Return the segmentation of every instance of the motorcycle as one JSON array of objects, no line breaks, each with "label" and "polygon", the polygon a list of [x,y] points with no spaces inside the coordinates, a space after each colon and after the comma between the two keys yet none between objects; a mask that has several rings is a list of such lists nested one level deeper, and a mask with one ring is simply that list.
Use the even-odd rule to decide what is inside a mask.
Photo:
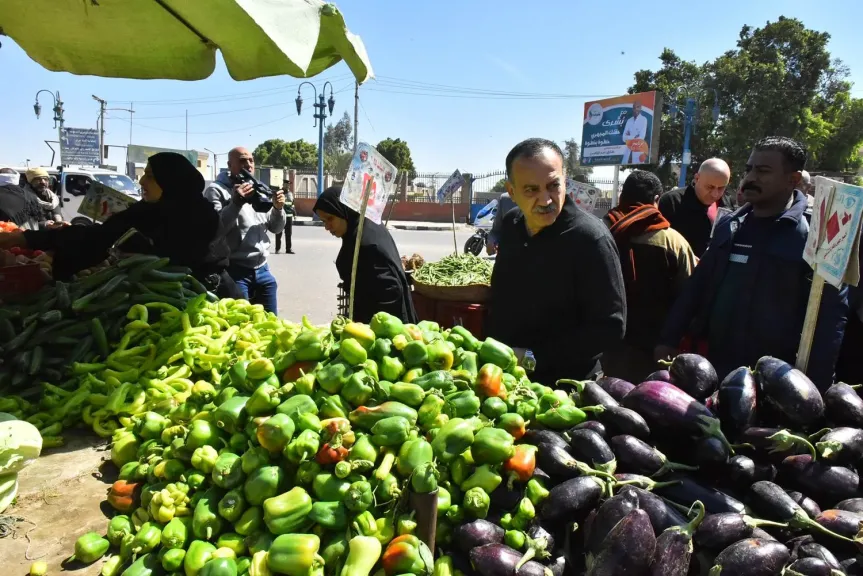
[{"label": "motorcycle", "polygon": [[475,233],[465,242],[464,249],[464,253],[479,256],[487,244],[489,231],[492,225],[497,211],[498,200],[491,200],[477,215],[474,221]]}]

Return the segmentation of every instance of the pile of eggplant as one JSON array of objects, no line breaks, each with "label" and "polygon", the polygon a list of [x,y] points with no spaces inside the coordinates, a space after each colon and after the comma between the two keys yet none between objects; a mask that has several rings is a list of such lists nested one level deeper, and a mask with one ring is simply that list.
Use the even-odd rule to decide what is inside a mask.
[{"label": "pile of eggplant", "polygon": [[454,530],[450,545],[454,566],[467,576],[698,576],[814,576],[863,575],[863,495],[857,468],[863,461],[863,402],[853,387],[839,382],[822,393],[802,372],[771,356],[760,359],[754,369],[738,368],[721,380],[708,360],[698,355],[684,353],[637,385],[607,376],[595,382],[575,382],[570,396],[588,418],[563,431],[532,425],[520,442],[537,446],[535,476],[548,490],[529,525],[513,538],[513,516],[526,498],[525,485],[505,483],[494,492],[488,518],[463,523]]}]

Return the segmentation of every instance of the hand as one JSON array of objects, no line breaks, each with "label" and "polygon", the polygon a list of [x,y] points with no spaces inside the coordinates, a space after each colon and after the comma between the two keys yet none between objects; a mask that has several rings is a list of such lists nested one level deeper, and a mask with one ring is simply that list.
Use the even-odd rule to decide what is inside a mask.
[{"label": "hand", "polygon": [[497,244],[490,242],[489,241],[486,245],[486,251],[487,255],[491,256],[496,254],[498,250],[498,248]]},{"label": "hand", "polygon": [[23,232],[16,232],[0,233],[0,249],[8,249],[16,247],[23,248],[27,248],[27,243]]},{"label": "hand", "polygon": [[275,210],[282,210],[285,204],[285,196],[284,191],[280,190],[276,192],[273,198],[273,206]]},{"label": "hand", "polygon": [[670,360],[677,356],[679,351],[675,348],[670,346],[662,345],[657,345],[654,351],[654,358],[656,361],[665,360]]},{"label": "hand", "polygon": [[60,221],[47,221],[45,225],[47,229],[56,229],[66,227],[70,225],[68,222]]},{"label": "hand", "polygon": [[254,190],[253,184],[248,183],[241,183],[243,184],[238,184],[233,187],[234,197],[234,201],[240,204],[243,204],[249,201],[250,197]]}]

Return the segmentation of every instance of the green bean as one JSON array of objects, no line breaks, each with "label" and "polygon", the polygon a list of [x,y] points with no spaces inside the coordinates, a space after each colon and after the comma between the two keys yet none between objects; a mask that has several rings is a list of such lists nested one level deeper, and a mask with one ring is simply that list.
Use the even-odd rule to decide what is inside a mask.
[{"label": "green bean", "polygon": [[437,262],[425,264],[413,273],[414,280],[423,284],[439,286],[462,286],[478,284],[490,284],[493,265],[485,259],[469,254],[448,255]]}]

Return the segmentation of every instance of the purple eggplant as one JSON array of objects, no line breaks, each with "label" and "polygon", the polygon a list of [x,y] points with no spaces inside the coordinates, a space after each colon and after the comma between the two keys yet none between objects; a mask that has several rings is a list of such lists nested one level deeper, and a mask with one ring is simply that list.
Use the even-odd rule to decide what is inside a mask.
[{"label": "purple eggplant", "polygon": [[610,435],[627,434],[643,439],[647,439],[650,435],[650,429],[643,417],[635,411],[621,406],[606,407],[597,405],[598,406],[586,406],[582,408],[585,412],[593,413],[598,420],[603,424]]},{"label": "purple eggplant", "polygon": [[636,509],[620,520],[604,540],[602,546],[586,572],[587,576],[643,575],[648,573],[648,567],[653,556],[656,544],[655,534],[648,515],[644,510]]},{"label": "purple eggplant", "polygon": [[760,528],[755,528],[752,533],[752,538],[758,538],[764,540],[779,541],[773,535]]},{"label": "purple eggplant", "polygon": [[606,472],[594,469],[573,457],[568,446],[565,448],[555,445],[540,443],[537,446],[537,463],[544,470],[554,477],[563,478],[572,478],[579,475],[586,476],[601,476],[611,480],[612,476]]},{"label": "purple eggplant", "polygon": [[[516,566],[522,558],[523,554],[503,544],[497,543],[493,543],[473,548],[470,552],[470,561],[477,572],[482,576],[513,576],[516,572]],[[516,576],[550,576],[552,571],[535,561],[528,561],[518,571]]]},{"label": "purple eggplant", "polygon": [[756,416],[756,398],[757,384],[751,371],[745,367],[740,367],[729,373],[719,386],[717,394],[716,411],[722,425],[723,430],[729,438],[736,440],[742,432],[754,424]]},{"label": "purple eggplant", "polygon": [[823,507],[830,507],[842,500],[860,496],[860,479],[856,472],[840,466],[833,466],[816,460],[810,455],[806,454],[786,457],[779,467],[778,479],[791,489],[798,490],[810,496]]},{"label": "purple eggplant", "polygon": [[701,501],[710,514],[733,512],[734,513],[744,513],[746,509],[745,505],[736,499],[718,490],[704,486],[686,476],[676,475],[668,479],[678,481],[667,486],[657,487],[655,492],[661,496],[681,506],[689,507],[693,505],[695,501]]},{"label": "purple eggplant", "polygon": [[618,402],[620,402],[627,393],[635,387],[635,385],[627,381],[617,378],[604,376],[596,380],[597,384]]},{"label": "purple eggplant", "polygon": [[610,444],[613,451],[617,457],[619,465],[623,471],[652,476],[659,476],[670,471],[681,470],[697,470],[697,468],[669,461],[664,454],[652,446],[634,436],[620,435],[612,438]]},{"label": "purple eggplant", "polygon": [[753,531],[761,526],[787,527],[787,524],[779,523],[772,521],[753,518],[744,514],[730,513],[708,514],[694,535],[694,541],[697,546],[714,552],[720,552],[737,541],[753,537]]},{"label": "purple eggplant", "polygon": [[474,548],[488,544],[497,543],[501,543],[504,541],[505,531],[499,526],[491,522],[482,519],[478,519],[471,522],[463,524],[457,527],[454,532],[454,541],[457,542],[462,551],[467,553]]},{"label": "purple eggplant", "polygon": [[817,503],[813,500],[800,492],[793,491],[789,491],[788,494],[812,519],[821,514],[821,510]]},{"label": "purple eggplant", "polygon": [[569,449],[569,444],[565,438],[559,433],[549,430],[530,428],[529,427],[523,437],[523,442],[533,445],[546,444],[554,446],[558,446],[568,451]]},{"label": "purple eggplant", "polygon": [[601,422],[594,420],[588,420],[574,427],[574,430],[591,430],[595,432],[600,435],[604,439],[608,439],[608,434],[606,428]]},{"label": "purple eggplant", "polygon": [[596,382],[592,381],[584,381],[564,380],[558,382],[569,383],[574,387],[577,393],[577,406],[593,406],[598,405],[606,407],[618,406],[619,402],[613,397]]},{"label": "purple eggplant", "polygon": [[859,512],[863,513],[863,498],[851,498],[842,501],[836,504],[835,508],[854,512]]},{"label": "purple eggplant", "polygon": [[575,458],[590,463],[595,469],[614,474],[617,465],[615,456],[608,444],[599,434],[591,430],[582,430],[572,429],[566,434],[569,436],[571,452]]},{"label": "purple eggplant", "polygon": [[708,470],[715,470],[726,463],[729,458],[728,448],[718,439],[714,437],[706,437],[700,439],[696,442],[694,460],[698,467]]},{"label": "purple eggplant", "polygon": [[807,451],[813,455],[817,454],[815,448],[806,437],[794,434],[785,429],[773,428],[750,427],[743,432],[739,441],[759,449],[765,449],[780,461],[785,457]]},{"label": "purple eggplant", "polygon": [[502,482],[495,490],[489,494],[491,499],[491,508],[498,510],[511,510],[515,508],[523,497],[523,485],[516,483]]},{"label": "purple eggplant", "polygon": [[633,491],[624,491],[608,499],[600,506],[592,520],[589,532],[584,547],[585,551],[592,559],[599,551],[605,538],[617,524],[621,520],[634,510],[639,508],[639,500],[637,494]]},{"label": "purple eggplant", "polygon": [[834,573],[829,565],[822,560],[815,558],[800,558],[795,561],[786,568],[784,574],[787,576],[832,576]]},{"label": "purple eggplant", "polygon": [[628,473],[619,473],[614,475],[618,486],[634,486],[643,490],[652,491],[658,487],[671,485],[678,482],[676,479],[669,482],[664,482],[656,481],[649,477],[643,475]]},{"label": "purple eggplant", "polygon": [[863,401],[852,386],[844,383],[835,383],[823,395],[827,424],[833,427],[843,426],[863,428]]},{"label": "purple eggplant", "polygon": [[554,550],[556,545],[556,539],[553,534],[539,523],[533,523],[527,531],[527,536],[536,541],[541,540],[545,540],[545,548],[549,551]]},{"label": "purple eggplant", "polygon": [[647,376],[644,381],[654,381],[671,382],[671,375],[669,371],[665,369],[655,371]]},{"label": "purple eggplant", "polygon": [[777,576],[790,559],[789,549],[780,543],[751,538],[736,542],[724,550],[716,557],[714,566],[710,571],[710,576]]},{"label": "purple eggplant", "polygon": [[825,510],[816,517],[814,517],[815,522],[833,532],[847,537],[853,539],[859,532],[861,523],[863,523],[863,513],[854,512],[836,509]]},{"label": "purple eggplant", "polygon": [[602,495],[604,486],[602,481],[591,476],[582,476],[564,481],[551,489],[548,496],[543,503],[540,512],[541,519],[556,522],[562,520],[567,520],[594,507]]},{"label": "purple eggplant", "polygon": [[552,477],[539,467],[537,466],[534,470],[532,477],[544,482],[548,482],[552,481]]},{"label": "purple eggplant", "polygon": [[641,489],[636,486],[624,486],[619,493],[634,492],[638,498],[639,508],[647,512],[656,535],[673,526],[685,526],[690,521],[673,506],[660,497],[646,490]]},{"label": "purple eggplant", "polygon": [[721,430],[719,421],[714,414],[687,393],[670,383],[655,381],[649,381],[638,385],[624,398],[623,405],[641,414],[651,429],[664,430],[673,433],[683,433],[695,435],[717,437],[729,448],[729,452],[733,454],[733,450]]},{"label": "purple eggplant", "polygon": [[821,459],[834,464],[845,465],[854,464],[863,457],[863,430],[849,427],[839,427],[831,430],[825,434],[816,442],[815,446]]},{"label": "purple eggplant", "polygon": [[755,512],[764,518],[786,523],[793,528],[806,529],[843,540],[848,540],[843,536],[835,533],[824,527],[813,520],[800,505],[795,502],[779,485],[768,481],[760,481],[751,486],[747,495],[749,504]]},{"label": "purple eggplant", "polygon": [[705,517],[705,510],[701,502],[696,502],[697,515],[690,523],[683,527],[672,527],[663,531],[657,539],[652,563],[650,569],[650,576],[686,576],[689,572],[691,559],[693,551],[693,535]]},{"label": "purple eggplant", "polygon": [[841,567],[839,561],[836,557],[828,548],[821,544],[813,542],[807,542],[807,543],[800,545],[797,551],[798,557],[803,558],[813,558],[820,559],[830,567],[837,570]]},{"label": "purple eggplant", "polygon": [[552,576],[564,576],[566,571],[567,567],[566,557],[562,555],[556,557],[549,561],[547,565],[550,571]]},{"label": "purple eggplant", "polygon": [[818,389],[804,373],[784,361],[767,356],[758,360],[754,372],[760,391],[759,400],[777,414],[782,422],[797,427],[805,428],[817,424],[824,416],[824,402]]},{"label": "purple eggplant", "polygon": [[670,363],[660,362],[668,367],[670,382],[697,400],[704,400],[715,391],[719,384],[719,380],[715,368],[705,357],[695,354],[685,353],[677,355]]},{"label": "purple eggplant", "polygon": [[776,476],[776,469],[772,464],[757,462],[748,456],[742,455],[737,455],[730,458],[724,468],[728,482],[733,488],[744,490],[754,483],[761,480],[774,480]]}]

